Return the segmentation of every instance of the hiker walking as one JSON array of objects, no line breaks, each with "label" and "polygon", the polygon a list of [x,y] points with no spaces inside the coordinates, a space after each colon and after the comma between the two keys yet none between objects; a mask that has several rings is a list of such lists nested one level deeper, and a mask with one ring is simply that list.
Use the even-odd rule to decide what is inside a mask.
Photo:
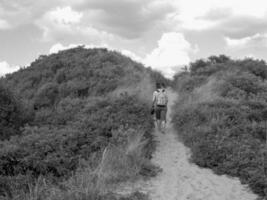
[{"label": "hiker walking", "polygon": [[167,108],[168,98],[165,90],[165,86],[164,84],[156,83],[156,89],[153,94],[153,108],[155,111],[156,120],[157,128],[160,132],[165,133],[166,123],[166,118]]}]

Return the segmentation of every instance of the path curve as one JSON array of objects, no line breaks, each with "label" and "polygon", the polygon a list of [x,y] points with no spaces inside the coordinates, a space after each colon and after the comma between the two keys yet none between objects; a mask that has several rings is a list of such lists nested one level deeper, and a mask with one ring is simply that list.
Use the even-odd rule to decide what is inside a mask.
[{"label": "path curve", "polygon": [[[156,177],[145,182],[141,181],[128,185],[126,183],[120,193],[129,193],[135,191],[143,192],[148,194],[151,200],[256,200],[257,196],[251,192],[249,190],[246,186],[242,185],[237,178],[231,178],[224,175],[220,176],[214,174],[211,170],[200,168],[196,165],[189,162],[190,154],[190,150],[186,147],[178,139],[171,123],[167,125],[166,135],[158,132],[154,132],[158,145],[151,161],[162,168],[162,172]],[[170,90],[168,91],[169,101],[169,105],[168,112],[169,110],[168,121],[170,122],[171,117],[171,107],[177,97],[175,93]]]}]

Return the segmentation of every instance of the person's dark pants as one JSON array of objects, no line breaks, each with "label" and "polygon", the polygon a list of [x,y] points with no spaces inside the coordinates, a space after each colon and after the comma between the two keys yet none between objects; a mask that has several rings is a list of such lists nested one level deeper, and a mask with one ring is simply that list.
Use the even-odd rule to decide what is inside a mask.
[{"label": "person's dark pants", "polygon": [[161,106],[157,105],[155,111],[156,115],[156,119],[159,120],[166,121],[166,119],[167,107],[165,106]]}]

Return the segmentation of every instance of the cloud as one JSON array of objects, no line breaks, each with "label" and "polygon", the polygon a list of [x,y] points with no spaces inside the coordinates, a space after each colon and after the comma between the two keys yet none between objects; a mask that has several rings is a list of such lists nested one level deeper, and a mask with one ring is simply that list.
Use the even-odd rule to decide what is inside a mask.
[{"label": "cloud", "polygon": [[143,62],[144,62],[146,66],[150,66],[155,69],[161,71],[164,75],[168,77],[172,77],[180,67],[189,63],[190,61],[189,53],[194,51],[192,50],[194,50],[191,45],[185,38],[183,34],[174,32],[169,32],[171,33],[164,33],[161,38],[158,42],[158,46],[152,52],[147,55]]},{"label": "cloud", "polygon": [[266,33],[267,31],[267,22],[266,20],[267,14],[266,12],[266,16],[261,18],[249,16],[239,16],[231,15],[227,17],[219,19],[215,22],[218,23],[208,31],[215,31],[219,33],[223,36],[224,35],[235,38],[239,38],[246,37],[257,34],[257,33],[262,34]]},{"label": "cloud", "polygon": [[224,20],[231,17],[232,15],[233,17],[233,13],[231,9],[232,8],[222,7],[215,7],[210,9],[203,15],[205,16],[200,17],[200,18],[212,21],[219,21]]},{"label": "cloud", "polygon": [[265,33],[262,34],[258,33],[253,35],[245,37],[239,38],[237,38],[225,37],[226,48],[225,49],[229,55],[230,54],[232,58],[242,58],[250,56],[250,57],[253,56],[254,58],[261,59],[267,59],[266,55],[267,47],[267,34]]},{"label": "cloud", "polygon": [[49,39],[53,37],[53,32],[57,32],[61,31],[66,33],[64,34],[68,34],[72,32],[77,28],[76,25],[80,22],[82,15],[83,14],[75,11],[73,11],[71,7],[64,7],[62,8],[58,7],[54,9],[47,12],[43,15],[41,19],[36,20],[36,25],[43,29],[44,33],[44,38]]},{"label": "cloud", "polygon": [[46,13],[46,17],[50,20],[55,22],[59,24],[74,24],[79,23],[83,15],[82,13],[74,11],[70,6],[69,6],[61,8],[59,7],[58,6],[55,10],[49,11],[51,12]]},{"label": "cloud", "polygon": [[162,32],[188,30],[198,31],[222,27],[226,24],[223,23],[238,17],[246,17],[261,21],[266,19],[267,9],[267,0],[223,0],[204,0],[200,1],[190,0],[181,0],[177,1],[169,0],[111,0],[108,1],[102,0],[70,0],[66,2],[65,0],[36,0],[14,0],[10,1],[4,0],[0,2],[0,15],[7,22],[13,26],[16,25],[27,24],[40,19],[45,13],[49,12],[59,21],[68,23],[73,22],[80,22],[82,27],[92,26],[96,29],[111,33],[125,38],[132,39],[138,38],[152,29],[156,31],[164,30]]},{"label": "cloud", "polygon": [[131,58],[132,60],[142,63],[143,61],[143,59],[134,53],[128,50],[122,49],[124,50],[120,50],[121,53],[126,56]]},{"label": "cloud", "polygon": [[5,0],[1,0],[0,3],[0,16],[4,19],[10,24],[10,28],[15,28],[23,25],[32,24],[35,20],[40,18],[43,14],[49,10],[67,3],[62,2],[59,0],[55,0],[51,1],[47,0],[37,0],[39,1],[31,0],[15,0],[9,1]]},{"label": "cloud", "polygon": [[67,46],[63,46],[61,43],[57,43],[55,44],[50,48],[49,53],[49,54],[58,53],[60,51],[72,48],[79,46],[77,45],[71,44]]},{"label": "cloud", "polygon": [[[155,66],[161,65],[152,61],[156,60],[160,63],[164,60],[169,66],[174,63],[175,55],[180,57],[179,61],[185,63],[189,58],[194,59],[222,53],[239,56],[253,54],[259,57],[267,59],[266,54],[267,49],[265,35],[267,31],[267,0],[204,0],[200,1],[192,0],[107,0],[25,0],[0,0],[0,53],[7,62],[27,63],[36,56],[36,52],[44,53],[53,44],[58,44],[50,52],[55,52],[59,49],[69,48],[69,44],[88,44],[99,47],[106,45],[111,49],[116,49],[135,60]],[[172,32],[182,34],[179,40],[182,45],[174,47],[165,39],[166,43],[156,45],[161,36]],[[170,76],[176,69],[164,66],[164,73]],[[202,50],[196,53],[196,48],[190,44],[196,44]],[[18,51],[19,56],[15,57],[11,54],[14,50]],[[19,39],[23,36],[23,42]],[[20,45],[25,43],[29,45]],[[171,59],[162,59],[166,57]]]},{"label": "cloud", "polygon": [[250,0],[246,1],[240,0],[227,0],[223,1],[217,0],[218,1],[217,4],[219,7],[226,8],[230,8],[235,16],[248,16],[260,18],[264,17],[266,13],[267,9],[267,2],[264,0]]},{"label": "cloud", "polygon": [[3,29],[3,30],[11,28],[10,27],[10,25],[6,20],[0,19],[0,30]]},{"label": "cloud", "polygon": [[247,44],[248,42],[252,40],[252,37],[246,37],[239,39],[233,39],[229,37],[225,37],[225,40],[228,46],[233,47],[243,46]]},{"label": "cloud", "polygon": [[181,27],[186,30],[190,30],[199,31],[207,29],[209,29],[213,28],[216,24],[217,23],[212,21],[200,19],[181,19],[183,18],[179,19],[183,22],[181,22]]},{"label": "cloud", "polygon": [[93,0],[89,1],[86,1],[77,8],[85,12],[85,18],[87,23],[93,23],[95,27],[101,30],[102,29],[125,38],[132,39],[138,38],[148,31],[160,25],[166,18],[168,14],[175,11],[171,1],[167,0],[145,0],[141,1],[131,0],[108,0],[110,1],[102,0]]},{"label": "cloud", "polygon": [[249,48],[253,46],[263,46],[267,47],[267,34],[261,34],[257,33],[257,34],[250,36],[237,39],[229,38],[231,37],[225,37],[225,40],[228,47],[235,48]]},{"label": "cloud", "polygon": [[49,54],[58,53],[60,51],[69,49],[74,48],[79,46],[83,46],[83,47],[88,49],[95,48],[107,48],[111,50],[115,50],[113,49],[112,49],[105,44],[100,45],[96,45],[90,44],[91,45],[77,44],[70,44],[66,46],[65,46],[60,43],[57,43],[53,45],[49,50]]},{"label": "cloud", "polygon": [[18,70],[19,68],[19,66],[12,66],[12,67],[5,61],[0,61],[0,77],[6,75],[6,74],[14,72]]},{"label": "cloud", "polygon": [[[173,23],[171,24],[176,24],[176,29],[180,31],[183,30],[189,30],[200,31],[209,29],[228,28],[228,27],[224,25],[233,20],[239,18],[243,18],[245,17],[249,19],[260,20],[258,21],[266,20],[267,8],[267,1],[263,0],[250,0],[246,1],[238,0],[224,0],[223,2],[220,0],[204,0],[200,1],[190,0],[180,0],[176,2],[176,13],[170,19]],[[247,21],[243,21],[244,24]]]},{"label": "cloud", "polygon": [[56,41],[58,42],[62,40],[73,40],[76,42],[80,40],[79,44],[85,41],[90,43],[93,42],[96,44],[100,44],[104,41],[106,42],[111,40],[115,37],[111,34],[104,31],[99,30],[89,25],[85,26],[85,25],[81,23],[82,17],[83,17],[83,13],[75,11],[70,7],[63,7],[61,8],[59,7],[57,8],[45,13],[41,19],[36,20],[35,24],[40,27],[43,31],[43,41]]}]

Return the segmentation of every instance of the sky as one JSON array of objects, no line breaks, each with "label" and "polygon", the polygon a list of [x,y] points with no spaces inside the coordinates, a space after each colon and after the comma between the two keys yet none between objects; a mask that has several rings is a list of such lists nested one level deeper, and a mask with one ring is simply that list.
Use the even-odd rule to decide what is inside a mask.
[{"label": "sky", "polygon": [[46,55],[83,44],[86,48],[103,47],[121,52],[135,60],[162,72],[167,77],[171,77],[184,66],[197,59],[204,58],[214,55],[224,54],[234,58],[241,58],[250,57],[267,60],[267,0],[261,0],[153,0],[0,0],[0,76],[15,71],[20,67],[27,66],[41,55]]}]

